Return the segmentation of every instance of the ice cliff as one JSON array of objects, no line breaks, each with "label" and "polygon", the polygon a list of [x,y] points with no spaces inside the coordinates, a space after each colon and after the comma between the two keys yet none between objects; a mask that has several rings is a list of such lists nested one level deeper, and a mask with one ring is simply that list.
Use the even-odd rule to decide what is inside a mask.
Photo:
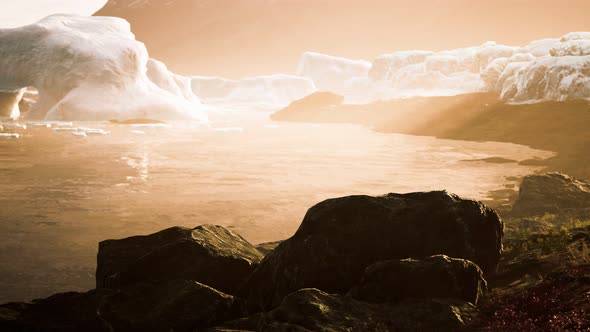
[{"label": "ice cliff", "polygon": [[348,102],[361,103],[377,100],[414,96],[445,95],[490,91],[499,92],[503,101],[514,103],[528,103],[546,101],[559,101],[590,98],[590,32],[574,32],[557,39],[545,39],[534,41],[525,46],[507,46],[489,42],[479,46],[437,52],[420,50],[396,52],[379,56],[371,63],[306,52],[301,58],[298,74],[314,81],[319,90],[343,94]]},{"label": "ice cliff", "polygon": [[34,24],[12,29],[0,29],[0,92],[0,112],[5,116],[18,114],[18,96],[25,87],[34,86],[39,92],[39,100],[27,114],[28,118],[55,120],[96,120],[142,118],[156,118],[165,120],[190,119],[205,121],[207,117],[190,87],[190,80],[169,72],[163,64],[150,59],[143,43],[136,41],[128,23],[123,19],[108,17],[90,17],[67,15],[53,15]]}]

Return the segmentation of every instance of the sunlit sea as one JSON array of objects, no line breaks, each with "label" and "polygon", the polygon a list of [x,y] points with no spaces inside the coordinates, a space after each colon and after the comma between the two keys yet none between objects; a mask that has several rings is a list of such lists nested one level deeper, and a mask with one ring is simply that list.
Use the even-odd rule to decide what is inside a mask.
[{"label": "sunlit sea", "polygon": [[[207,125],[184,123],[153,126],[114,125],[107,123],[79,123],[6,129],[4,133],[18,133],[20,137],[0,137],[0,302],[29,300],[64,291],[81,291],[93,288],[97,246],[99,240],[151,233],[175,225],[193,227],[200,224],[217,224],[227,226],[254,243],[285,239],[294,233],[308,208],[324,199],[353,194],[378,194],[445,189],[465,197],[485,200],[490,191],[504,188],[508,178],[522,176],[539,169],[514,163],[497,164],[465,161],[493,157],[519,160],[548,157],[551,153],[505,143],[479,143],[392,134],[382,134],[354,125],[320,125],[271,122],[265,114],[238,114],[222,117]],[[70,126],[100,129],[85,136],[76,135],[73,130],[54,130]]]}]

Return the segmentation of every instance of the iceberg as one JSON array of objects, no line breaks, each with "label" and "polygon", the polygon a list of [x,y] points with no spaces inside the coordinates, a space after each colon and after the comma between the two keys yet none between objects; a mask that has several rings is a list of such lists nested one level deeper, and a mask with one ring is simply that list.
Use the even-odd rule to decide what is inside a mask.
[{"label": "iceberg", "polygon": [[312,52],[305,52],[301,57],[298,66],[297,75],[309,79],[314,83],[317,90],[344,94],[346,93],[349,80],[358,77],[367,77],[372,64],[364,60],[354,60],[328,55]]},{"label": "iceberg", "polygon": [[352,60],[313,53],[305,54],[300,63],[299,74],[311,78],[320,90],[326,91],[343,95],[346,103],[366,103],[378,100],[419,96],[439,96],[481,92],[497,92],[503,101],[511,103],[530,103],[546,101],[560,101],[590,98],[590,32],[575,32],[567,34],[560,38],[550,38],[533,41],[526,46],[509,46],[488,42],[478,46],[436,52],[423,50],[401,51],[379,56],[373,61],[368,71],[360,70],[362,65]]},{"label": "iceberg", "polygon": [[217,103],[226,104],[266,104],[279,107],[283,107],[316,91],[316,87],[311,80],[303,77],[291,75],[278,74],[276,75],[260,76],[236,80],[232,80],[216,77],[196,76],[192,77],[192,92],[204,102],[213,104]]},{"label": "iceberg", "polygon": [[2,102],[0,111],[4,116],[12,106],[11,116],[17,112],[19,97],[13,105],[7,95],[18,96],[26,86],[38,89],[39,99],[26,114],[26,118],[52,120],[102,120],[138,118],[155,118],[165,120],[192,119],[206,121],[207,117],[198,100],[191,92],[189,80],[170,73],[162,63],[150,59],[144,44],[136,40],[126,20],[110,17],[89,17],[70,15],[52,15],[34,24],[12,29],[0,29],[0,91],[4,91],[1,97]]}]

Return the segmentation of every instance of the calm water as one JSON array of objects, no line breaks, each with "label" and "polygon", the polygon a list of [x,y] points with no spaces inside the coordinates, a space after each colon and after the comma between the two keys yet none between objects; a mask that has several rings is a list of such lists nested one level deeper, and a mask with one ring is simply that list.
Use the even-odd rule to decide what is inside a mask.
[{"label": "calm water", "polygon": [[293,235],[308,207],[326,198],[354,194],[376,194],[443,189],[471,198],[484,199],[489,191],[503,188],[507,177],[524,175],[536,169],[514,164],[492,164],[465,160],[498,157],[521,160],[537,157],[547,157],[549,153],[511,144],[463,142],[411,136],[375,133],[357,126],[271,123],[261,114],[213,122],[211,126],[174,125],[167,127],[143,128],[95,123],[82,125],[109,131],[109,135],[74,136],[73,132],[34,127],[7,131],[21,133],[20,139],[0,138],[0,302],[41,297],[57,292],[93,288],[97,241],[153,232],[174,225],[194,226],[206,223],[226,225],[254,243],[282,239]]}]

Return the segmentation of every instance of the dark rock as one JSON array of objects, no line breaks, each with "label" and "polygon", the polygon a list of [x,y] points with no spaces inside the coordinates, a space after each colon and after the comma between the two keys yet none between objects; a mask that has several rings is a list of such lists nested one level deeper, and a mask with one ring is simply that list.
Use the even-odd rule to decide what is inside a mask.
[{"label": "dark rock", "polygon": [[255,268],[259,263],[263,256],[257,249],[240,236],[220,226],[204,225],[192,229],[177,227],[170,228],[147,236],[137,236],[119,240],[109,240],[100,242],[97,260],[97,268],[96,277],[97,287],[118,288],[123,286],[146,281],[165,281],[177,279],[194,280],[211,286],[227,293],[232,293]]},{"label": "dark rock", "polygon": [[330,293],[345,293],[360,279],[366,267],[376,262],[391,259],[420,258],[438,254],[446,254],[453,257],[468,259],[478,264],[485,273],[491,273],[496,269],[502,249],[503,223],[494,211],[479,202],[462,199],[445,191],[423,193],[393,194],[378,197],[364,196],[352,196],[327,200],[316,205],[309,210],[295,235],[282,243],[268,255],[240,291],[240,295],[247,298],[253,308],[261,309],[276,306],[288,294],[302,288],[317,288]]},{"label": "dark rock", "polygon": [[233,330],[260,331],[436,331],[454,331],[466,325],[476,315],[476,309],[471,303],[457,300],[441,299],[416,299],[408,300],[395,304],[375,304],[363,302],[345,296],[328,294],[317,289],[302,289],[287,296],[279,307],[269,312],[226,323],[211,331],[229,331]]},{"label": "dark rock", "polygon": [[442,255],[437,255],[421,260],[408,259],[400,260],[392,260],[375,263],[367,268],[359,284],[350,291],[349,295],[358,300],[380,303],[387,302],[394,302],[409,298],[450,298],[463,300],[476,304],[487,289],[487,284],[479,267],[470,261],[462,259],[455,259]]},{"label": "dark rock", "polygon": [[194,281],[176,280],[161,284],[137,284],[123,290],[101,289],[93,290],[86,293],[71,293],[57,294],[46,299],[36,301],[30,304],[11,304],[0,306],[0,328],[4,331],[188,331],[201,330],[216,324],[246,315],[245,304],[240,300]]},{"label": "dark rock", "polygon": [[590,182],[579,180],[564,174],[558,173],[547,173],[540,175],[531,175],[524,177],[520,188],[518,197],[513,207],[513,214],[519,216],[527,215],[525,216],[541,215],[547,213],[553,213],[562,212],[565,210],[586,209],[590,208]]}]

